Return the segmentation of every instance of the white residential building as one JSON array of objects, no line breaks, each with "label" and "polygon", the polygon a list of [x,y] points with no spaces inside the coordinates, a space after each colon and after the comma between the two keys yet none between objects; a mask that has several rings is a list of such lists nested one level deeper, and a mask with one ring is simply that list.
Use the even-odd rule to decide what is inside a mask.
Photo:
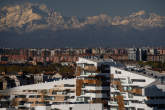
[{"label": "white residential building", "polygon": [[67,103],[65,104],[71,104],[76,102],[75,91],[76,78],[73,79],[68,79],[60,80],[52,82],[48,82],[44,83],[21,86],[13,88],[0,91],[0,108],[4,108],[23,109],[32,109],[39,110],[37,109],[45,110],[56,109],[56,106],[52,106],[54,105]]},{"label": "white residential building", "polygon": [[17,87],[0,91],[0,110],[7,110],[9,109],[16,110],[61,110],[103,110],[103,106],[102,103],[86,103],[83,101],[77,101],[76,91],[76,78],[72,78],[74,79],[65,79],[52,82],[48,82],[37,84],[28,85],[24,86]]},{"label": "white residential building", "polygon": [[121,68],[111,67],[111,77],[110,94],[110,99],[109,103],[110,107],[111,110],[147,110],[152,109],[145,104],[146,96],[144,96],[144,87],[155,81],[155,78],[139,72],[125,70]]},{"label": "white residential building", "polygon": [[105,109],[109,109],[108,104],[109,97],[110,93],[108,92],[110,92],[109,88],[110,84],[110,66],[122,66],[121,64],[117,63],[111,59],[105,60],[94,57],[89,59],[85,58],[78,58],[80,59],[76,62],[77,64],[77,65],[76,90],[77,101],[82,101],[88,103],[102,103]]},{"label": "white residential building", "polygon": [[[147,97],[153,98],[157,98],[157,95],[162,101],[162,96],[164,99],[164,91],[164,86],[157,85],[157,90],[154,91],[161,91],[163,94],[156,94],[153,96],[152,92],[149,91],[154,88],[150,88],[150,86],[157,78],[162,76],[156,73],[149,71],[145,72],[133,67],[126,68],[122,65],[110,59],[109,60],[105,60],[94,57],[89,59],[87,58],[81,58],[76,62],[77,64],[76,73],[76,77],[72,79],[60,79],[55,81],[29,85],[21,86],[13,88],[0,91],[0,110],[7,110],[7,108],[11,108],[13,110],[29,110],[27,109],[34,110],[110,110],[153,110],[152,106],[149,104],[153,105],[154,101],[149,101]],[[149,87],[149,89],[144,92],[144,88]],[[162,88],[162,90],[158,89]]]}]

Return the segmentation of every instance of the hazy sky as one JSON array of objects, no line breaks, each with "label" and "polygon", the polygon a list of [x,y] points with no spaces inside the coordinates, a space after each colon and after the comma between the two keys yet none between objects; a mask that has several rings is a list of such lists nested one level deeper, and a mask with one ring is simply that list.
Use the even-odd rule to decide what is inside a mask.
[{"label": "hazy sky", "polygon": [[111,16],[116,16],[120,15],[121,16],[125,16],[133,12],[141,10],[144,10],[148,12],[154,12],[161,15],[165,15],[165,0],[30,0],[33,1],[38,1],[38,2],[47,4],[50,8],[51,7],[55,8],[55,10],[60,11],[63,15],[68,16],[90,16],[97,15],[101,13],[103,13],[107,14]]},{"label": "hazy sky", "polygon": [[111,16],[125,16],[133,12],[139,11],[140,10],[144,10],[148,12],[154,12],[161,15],[165,15],[165,0],[0,0],[0,6],[5,2],[11,3],[13,1],[30,1],[35,2],[44,3],[50,7],[51,7],[60,12],[64,15],[67,16],[90,16],[97,15],[101,13],[103,13],[107,14]]}]

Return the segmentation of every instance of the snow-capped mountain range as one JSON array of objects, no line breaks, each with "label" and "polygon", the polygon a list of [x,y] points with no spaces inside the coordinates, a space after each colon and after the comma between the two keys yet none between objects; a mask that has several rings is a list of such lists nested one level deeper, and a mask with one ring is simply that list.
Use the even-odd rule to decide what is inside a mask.
[{"label": "snow-capped mountain range", "polygon": [[117,16],[113,17],[109,15],[105,14],[101,14],[96,16],[89,16],[82,18],[75,16],[68,17],[63,15],[59,12],[58,12],[53,9],[47,7],[46,5],[27,2],[19,4],[7,5],[0,8],[0,47],[51,47],[49,48],[58,47],[100,47],[98,46],[107,47],[121,47],[126,46],[124,47],[133,46],[156,46],[165,45],[164,40],[165,42],[165,16],[161,16],[155,13],[148,13],[143,10],[138,11],[131,14],[127,16]]},{"label": "snow-capped mountain range", "polygon": [[104,14],[101,14],[97,16],[91,16],[83,18],[79,18],[75,16],[67,17],[64,16],[59,12],[54,11],[56,10],[50,9],[45,5],[44,4],[40,5],[41,4],[23,3],[25,4],[13,5],[5,6],[0,9],[0,31],[8,30],[13,29],[19,32],[29,32],[37,30],[41,30],[46,29],[56,31],[56,30],[71,29],[77,29],[82,28],[89,25],[106,26],[128,26],[132,28],[140,30],[144,30],[150,28],[164,27],[165,25],[165,16],[160,16],[154,13],[150,13],[148,14],[144,11],[142,10],[138,12],[132,13],[131,15],[124,17],[118,16],[112,17],[108,15]]}]

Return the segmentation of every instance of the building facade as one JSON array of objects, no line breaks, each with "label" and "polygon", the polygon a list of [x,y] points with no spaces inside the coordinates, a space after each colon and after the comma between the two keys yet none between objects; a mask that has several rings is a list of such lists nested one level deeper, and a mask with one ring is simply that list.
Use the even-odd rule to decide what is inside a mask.
[{"label": "building facade", "polygon": [[147,84],[148,85],[154,81],[155,81],[155,79],[146,75],[141,74],[137,72],[129,71],[124,69],[113,67],[111,67],[111,75],[110,92],[110,99],[109,103],[110,107],[111,110],[149,110],[150,108],[145,103],[146,98],[144,95],[144,88]]},{"label": "building facade", "polygon": [[94,57],[89,59],[85,58],[79,58],[79,60],[75,63],[77,63],[76,86],[76,93],[77,99],[78,101],[82,101],[88,103],[102,103],[105,109],[108,109],[108,103],[110,92],[109,94],[110,88],[109,89],[110,77],[110,66],[119,66],[119,64],[118,64],[112,60],[111,59],[107,60],[102,60]]}]

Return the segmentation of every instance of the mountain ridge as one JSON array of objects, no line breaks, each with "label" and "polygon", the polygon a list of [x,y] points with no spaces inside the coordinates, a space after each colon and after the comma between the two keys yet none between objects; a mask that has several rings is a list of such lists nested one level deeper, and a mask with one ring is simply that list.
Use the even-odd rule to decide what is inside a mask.
[{"label": "mountain ridge", "polygon": [[8,5],[0,8],[0,13],[2,13],[0,16],[0,48],[6,47],[13,48],[45,48],[72,47],[76,48],[87,47],[131,47],[135,46],[139,47],[144,46],[165,46],[165,36],[164,38],[165,32],[165,17],[158,15],[154,13],[148,13],[143,10],[136,12],[124,17],[118,16],[112,17],[106,14],[102,14],[95,16],[90,16],[82,18],[75,16],[68,17],[64,16],[59,12],[57,12],[53,9],[49,8],[43,4],[34,4],[28,2],[20,4]]},{"label": "mountain ridge", "polygon": [[61,15],[61,13],[49,8],[45,5],[43,4],[39,5],[41,4],[23,3],[25,4],[17,5],[13,5],[5,6],[0,9],[0,11],[2,14],[0,17],[0,31],[6,30],[10,30],[10,28],[14,29],[19,32],[29,32],[37,30],[48,29],[55,30],[53,31],[64,29],[75,29],[84,27],[89,25],[106,26],[120,26],[118,25],[127,26],[137,29],[138,30],[144,30],[150,28],[161,27],[165,27],[165,16],[160,16],[154,13],[146,14],[147,13],[143,10],[136,12],[133,13],[125,17],[118,16],[112,17],[106,14],[102,14],[95,16],[93,16],[85,17],[83,21],[79,21],[81,20],[76,16],[72,16],[68,18],[70,19],[65,19],[65,16]]}]

